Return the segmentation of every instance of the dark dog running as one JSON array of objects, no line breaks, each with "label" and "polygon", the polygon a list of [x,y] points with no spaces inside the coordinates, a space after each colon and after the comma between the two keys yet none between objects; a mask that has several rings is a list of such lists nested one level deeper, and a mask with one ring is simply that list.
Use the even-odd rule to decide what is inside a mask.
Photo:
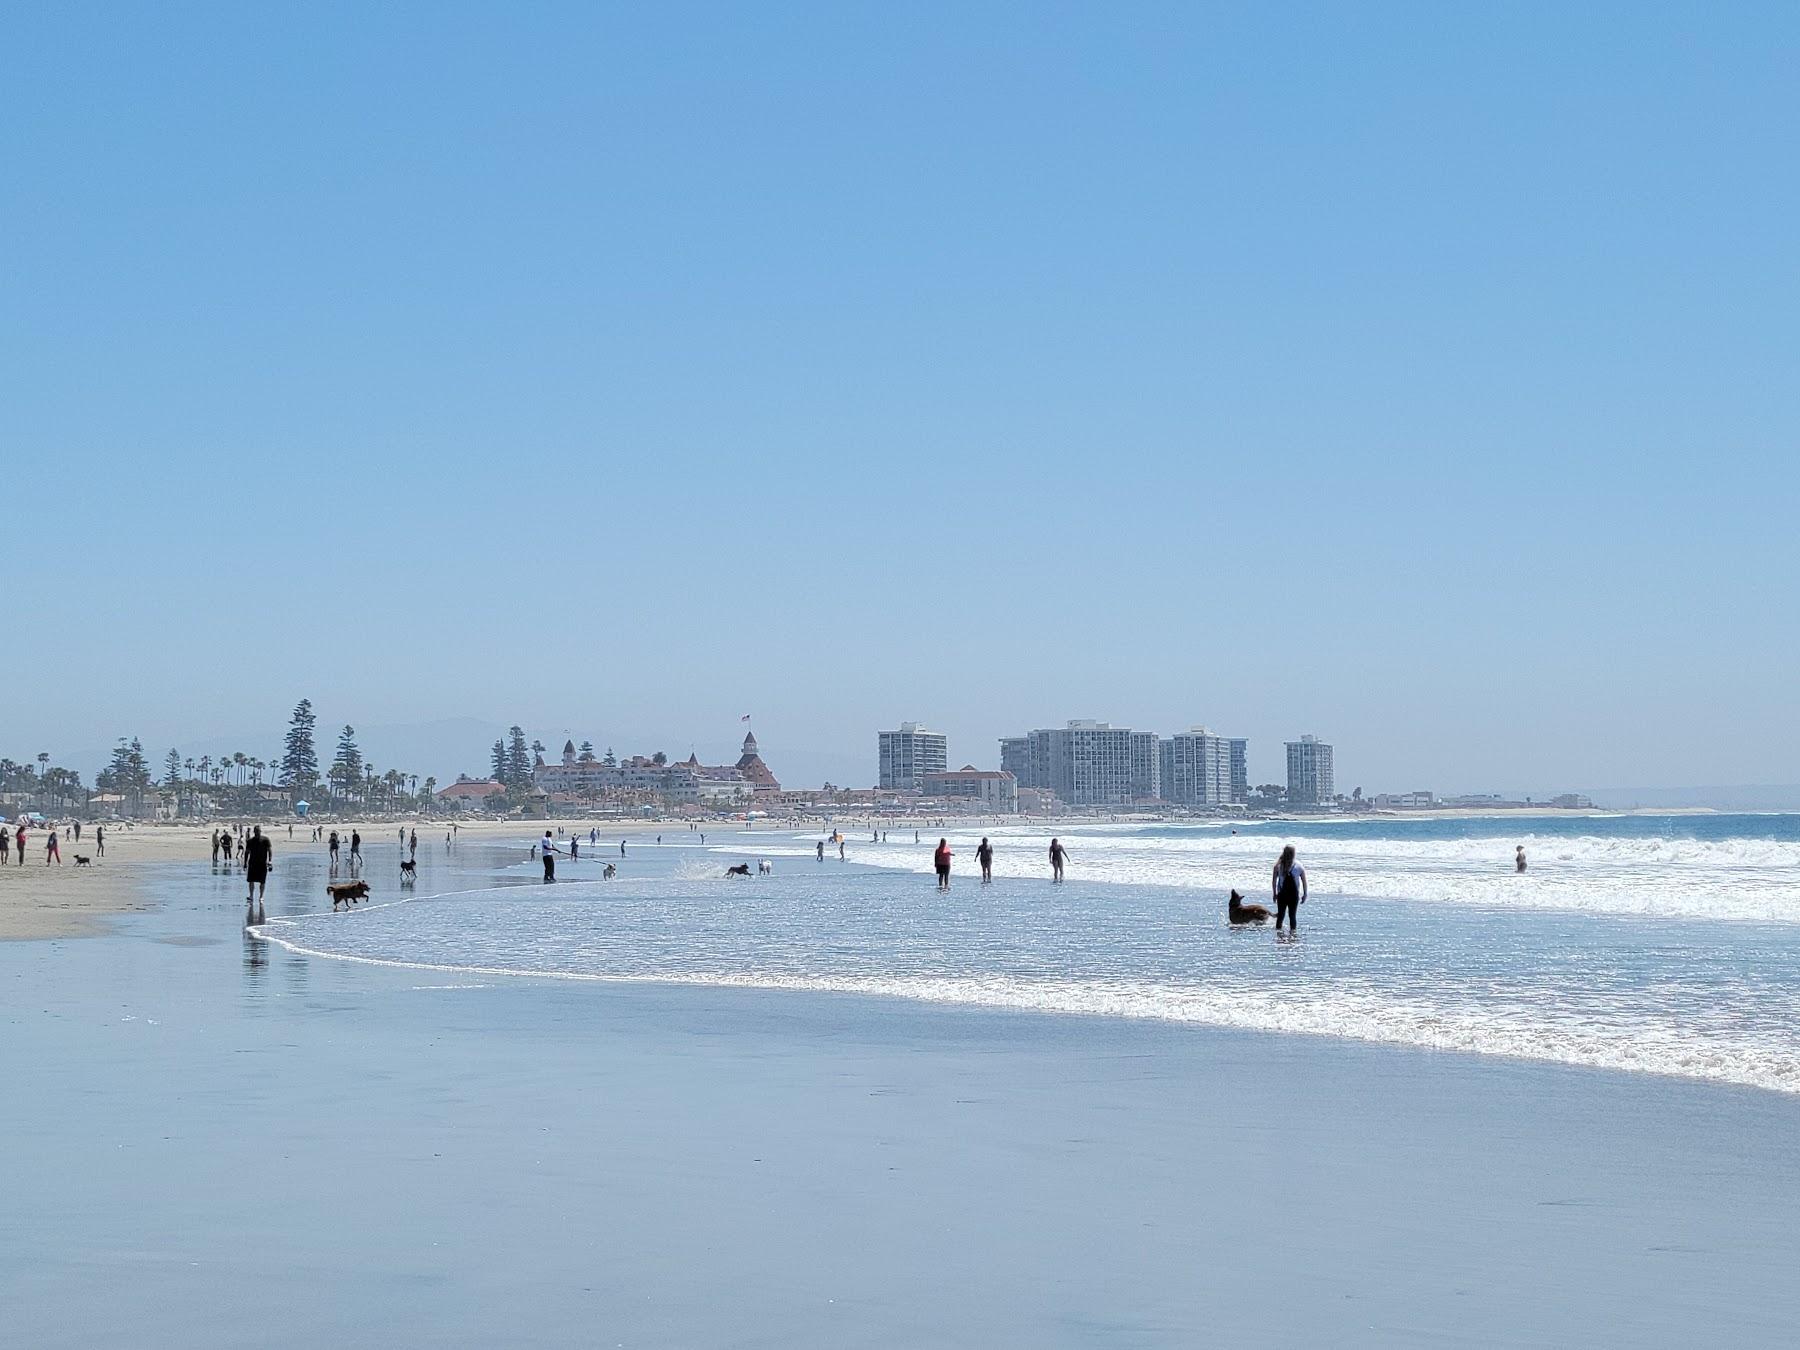
[{"label": "dark dog running", "polygon": [[1268,909],[1259,905],[1246,905],[1241,894],[1234,889],[1230,893],[1228,904],[1228,920],[1231,925],[1258,924],[1266,922],[1270,916]]},{"label": "dark dog running", "polygon": [[416,880],[416,863],[411,860],[402,860],[400,866],[403,883]]},{"label": "dark dog running", "polygon": [[74,855],[74,865],[79,868],[91,866],[91,857],[84,855]]},{"label": "dark dog running", "polygon": [[327,890],[331,898],[334,911],[342,905],[347,908],[359,900],[367,898],[370,892],[367,881],[358,881],[327,883]]},{"label": "dark dog running", "polygon": [[749,863],[745,863],[726,868],[726,877],[743,877],[747,878],[751,875]]}]

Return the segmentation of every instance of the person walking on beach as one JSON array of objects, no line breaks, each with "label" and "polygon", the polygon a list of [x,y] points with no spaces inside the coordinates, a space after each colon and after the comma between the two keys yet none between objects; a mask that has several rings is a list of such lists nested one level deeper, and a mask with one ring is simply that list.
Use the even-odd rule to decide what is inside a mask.
[{"label": "person walking on beach", "polygon": [[360,870],[362,859],[360,851],[361,840],[359,831],[353,830],[350,843],[350,862],[352,875]]},{"label": "person walking on beach", "polygon": [[1521,874],[1525,873],[1527,869],[1527,861],[1524,847],[1521,845],[1516,848],[1515,862],[1516,873]]},{"label": "person walking on beach", "polygon": [[626,843],[625,839],[621,838],[619,848],[622,859],[626,854]]},{"label": "person walking on beach", "polygon": [[816,848],[817,860],[822,862],[824,858],[824,849],[825,845],[823,839],[817,842]]},{"label": "person walking on beach", "polygon": [[263,835],[260,826],[255,826],[245,846],[247,886],[247,903],[259,904],[266,889],[266,879],[272,857],[272,841]]},{"label": "person walking on beach", "polygon": [[847,861],[846,854],[846,846],[845,841],[840,834],[838,841],[838,852],[840,861]]},{"label": "person walking on beach", "polygon": [[569,836],[570,848],[570,855],[572,860],[578,859],[579,841],[579,834],[573,834]]},{"label": "person walking on beach", "polygon": [[934,864],[937,877],[937,890],[948,891],[950,884],[951,862],[953,854],[946,838],[940,838],[934,857]]},{"label": "person walking on beach", "polygon": [[97,857],[105,857],[105,830],[103,825],[96,825],[94,833],[94,840]]},{"label": "person walking on beach", "polygon": [[1295,931],[1297,923],[1297,909],[1307,896],[1307,884],[1304,870],[1295,860],[1295,848],[1289,844],[1283,850],[1272,874],[1272,894],[1277,907],[1275,928],[1279,933],[1284,915],[1287,920],[1289,932]]},{"label": "person walking on beach", "polygon": [[0,867],[4,866],[10,861],[9,856],[11,844],[11,833],[4,825],[0,823]]},{"label": "person walking on beach", "polygon": [[329,834],[328,846],[331,872],[334,876],[338,869],[340,850],[340,838],[338,833],[334,828]]},{"label": "person walking on beach", "polygon": [[416,827],[411,831],[409,845],[409,860],[416,860],[416,854],[418,842]]},{"label": "person walking on beach", "polygon": [[551,833],[547,828],[541,842],[541,851],[543,866],[543,881],[548,884],[555,881],[555,855],[558,851],[555,847]]},{"label": "person walking on beach", "polygon": [[58,834],[56,829],[53,825],[48,832],[46,843],[45,861],[47,866],[54,860],[57,865],[61,865],[60,853],[58,843]]},{"label": "person walking on beach", "polygon": [[27,828],[22,821],[16,828],[14,836],[15,849],[18,866],[24,867],[27,836]]},{"label": "person walking on beach", "polygon": [[218,829],[213,829],[211,839],[211,861],[213,866],[217,866],[219,853],[220,839],[220,835]]},{"label": "person walking on beach", "polygon": [[991,872],[993,856],[993,849],[987,837],[984,836],[976,851],[977,860],[980,867],[982,882],[986,884],[991,882]]},{"label": "person walking on beach", "polygon": [[1054,883],[1061,883],[1064,879],[1064,863],[1067,856],[1067,851],[1054,836],[1049,847],[1048,854],[1052,869]]}]

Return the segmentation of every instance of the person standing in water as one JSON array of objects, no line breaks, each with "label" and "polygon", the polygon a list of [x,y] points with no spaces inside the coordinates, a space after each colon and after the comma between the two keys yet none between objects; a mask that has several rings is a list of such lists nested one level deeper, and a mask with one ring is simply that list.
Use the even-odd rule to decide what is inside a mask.
[{"label": "person standing in water", "polygon": [[817,860],[822,862],[824,858],[824,840],[817,841],[816,850]]},{"label": "person standing in water", "polygon": [[540,844],[543,867],[543,882],[548,883],[555,881],[555,855],[558,851],[555,846],[551,832],[547,828]]},{"label": "person standing in water", "polygon": [[353,830],[351,835],[350,846],[350,859],[352,874],[359,872],[362,862],[362,858],[360,850],[361,840],[359,831]]},{"label": "person standing in water", "polygon": [[1275,928],[1279,932],[1285,915],[1290,933],[1296,930],[1298,906],[1307,898],[1307,884],[1304,870],[1295,860],[1295,848],[1289,844],[1283,850],[1272,874],[1272,894],[1277,907]]},{"label": "person standing in water", "polygon": [[247,904],[258,904],[266,892],[266,879],[272,857],[272,841],[263,835],[258,825],[253,830],[246,847]]},{"label": "person standing in water", "polygon": [[946,838],[941,838],[933,856],[937,880],[937,890],[948,891],[950,884],[951,862],[953,854]]},{"label": "person standing in water", "polygon": [[1524,847],[1521,845],[1516,847],[1515,864],[1516,872],[1522,874],[1526,872],[1527,868],[1527,861]]},{"label": "person standing in water", "polygon": [[334,828],[329,834],[328,846],[331,872],[334,876],[338,869],[340,850],[340,838],[338,833]]},{"label": "person standing in water", "polygon": [[1064,863],[1067,856],[1067,852],[1057,838],[1053,838],[1049,847],[1048,854],[1052,869],[1054,883],[1061,883],[1064,879]]},{"label": "person standing in water", "polygon": [[980,867],[982,883],[986,884],[991,882],[991,871],[993,856],[993,849],[988,838],[984,836],[976,851],[977,860]]}]

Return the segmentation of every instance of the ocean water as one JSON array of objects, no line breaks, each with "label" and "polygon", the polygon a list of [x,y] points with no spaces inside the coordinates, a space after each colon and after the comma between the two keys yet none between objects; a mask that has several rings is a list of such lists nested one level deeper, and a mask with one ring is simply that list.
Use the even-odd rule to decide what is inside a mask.
[{"label": "ocean water", "polygon": [[[847,825],[849,862],[815,860],[816,834],[779,830],[634,839],[625,858],[605,842],[544,887],[523,835],[516,845],[466,845],[454,857],[425,854],[416,895],[384,890],[377,903],[351,914],[309,913],[273,917],[262,932],[298,951],[471,975],[513,974],[824,990],[1101,1017],[1143,1018],[1373,1041],[1800,1091],[1800,817],[1789,815],[1653,817],[1555,816],[1470,820],[1394,820],[1238,825],[1086,825],[1058,831],[1070,857],[1066,884],[1049,884],[1044,829],[951,830],[957,861],[953,889],[940,896],[930,873],[935,834],[890,831],[885,845]],[[1225,925],[1225,896],[1232,886],[1261,901],[1281,844],[1295,844],[1312,887],[1297,940]],[[994,883],[975,877],[974,846],[984,831],[998,848]],[[773,876],[725,879],[727,864],[772,860]],[[1529,872],[1513,873],[1516,844],[1526,846]],[[621,865],[615,881],[597,878],[604,861]]]}]

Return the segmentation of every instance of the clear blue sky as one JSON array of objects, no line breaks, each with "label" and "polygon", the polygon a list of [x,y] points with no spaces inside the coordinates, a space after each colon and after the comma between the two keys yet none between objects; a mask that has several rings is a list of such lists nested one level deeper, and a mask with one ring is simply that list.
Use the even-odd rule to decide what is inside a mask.
[{"label": "clear blue sky", "polygon": [[722,755],[749,711],[777,769],[794,780],[872,781],[875,729],[912,717],[949,731],[954,760],[993,764],[996,735],[1085,715],[1167,731],[1198,721],[1251,738],[1254,776],[1277,775],[1280,740],[1309,730],[1338,743],[1341,786],[1453,788],[1792,781],[1800,754],[1796,414],[1800,10],[1790,5],[461,6],[13,6],[0,28],[0,432],[7,510],[0,569],[10,601],[0,755],[95,746],[134,732],[159,748],[278,725],[303,693],[330,723],[473,717]]}]

